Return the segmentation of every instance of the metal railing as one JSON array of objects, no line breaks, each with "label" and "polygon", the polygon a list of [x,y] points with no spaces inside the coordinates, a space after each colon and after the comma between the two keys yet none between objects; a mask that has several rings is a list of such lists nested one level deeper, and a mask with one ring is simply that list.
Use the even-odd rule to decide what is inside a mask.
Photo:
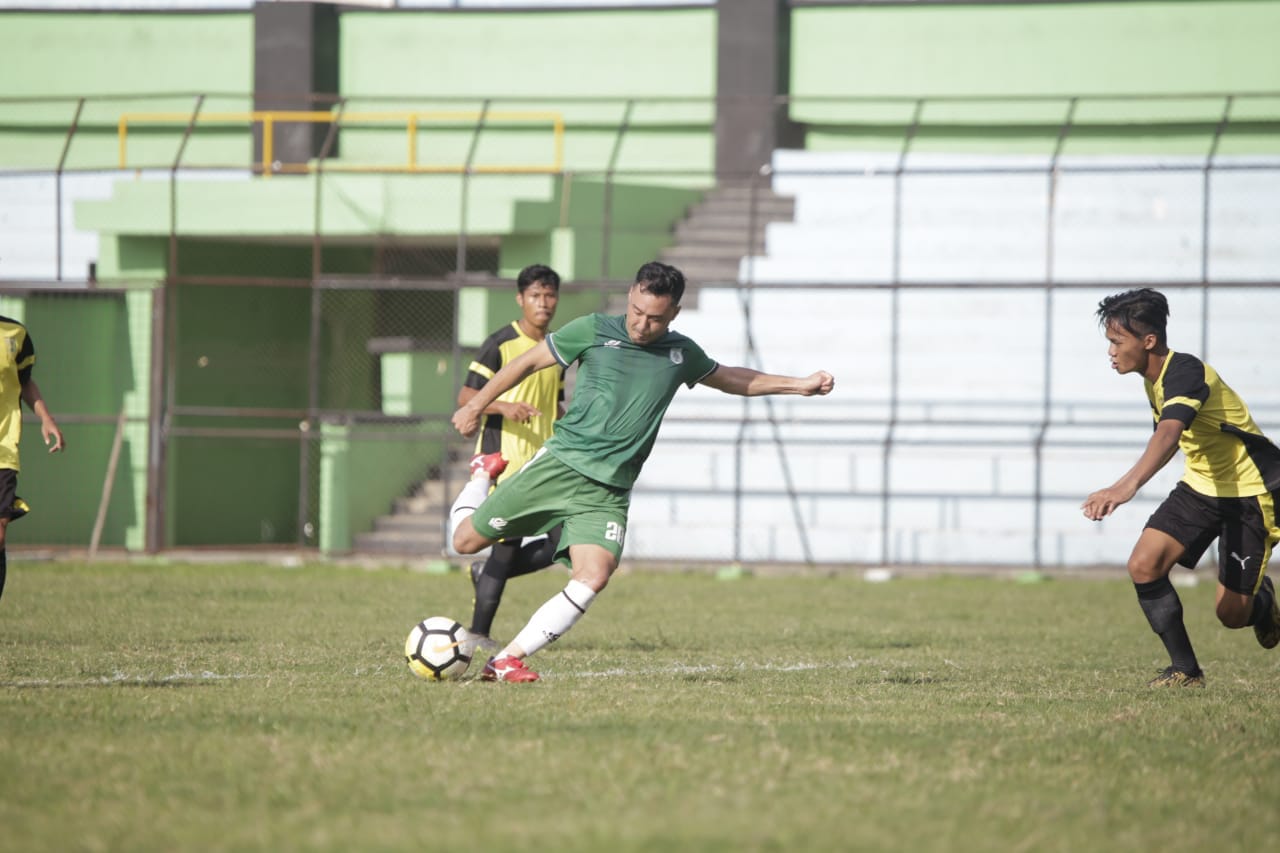
[{"label": "metal railing", "polygon": [[[253,170],[267,179],[274,173],[310,174],[320,167],[315,163],[280,163],[275,158],[275,132],[277,125],[287,123],[325,124],[334,126],[403,124],[406,138],[406,157],[403,163],[367,164],[343,162],[331,162],[323,167],[330,172],[419,174],[424,173],[461,173],[466,169],[479,173],[510,174],[544,174],[562,172],[564,165],[564,120],[561,114],[548,111],[398,111],[364,112],[283,110],[203,113],[197,110],[192,112],[129,112],[121,114],[118,123],[119,170],[128,170],[128,135],[130,127],[184,124],[188,136],[195,126],[203,124],[259,125],[262,132],[262,158]],[[541,164],[486,164],[480,163],[445,165],[420,163],[419,134],[427,125],[464,124],[477,127],[504,123],[550,123],[553,139],[553,156],[550,162]],[[239,168],[238,164],[188,162],[186,168]]]},{"label": "metal railing", "polygon": [[[809,276],[778,282],[758,273],[768,247],[759,235],[763,207],[778,176],[769,170],[739,177],[749,193],[737,275],[695,280],[696,289],[733,291],[738,306],[731,324],[747,363],[769,370],[788,355],[759,332],[774,319],[753,305],[778,292],[885,298],[880,390],[855,402],[815,406],[802,417],[782,401],[730,401],[735,411],[674,409],[657,454],[678,446],[722,448],[733,476],[723,487],[709,488],[651,478],[640,486],[646,501],[724,497],[732,531],[725,559],[831,562],[830,546],[821,542],[812,504],[843,499],[875,507],[875,521],[859,527],[875,545],[849,558],[852,562],[911,562],[898,543],[915,534],[897,518],[899,506],[926,499],[952,508],[973,500],[1030,506],[1029,543],[1016,559],[1038,566],[1059,563],[1049,511],[1075,495],[1054,485],[1054,457],[1072,449],[1101,453],[1139,440],[1119,425],[1132,422],[1117,400],[1109,413],[1061,386],[1060,317],[1064,304],[1082,292],[1124,288],[1133,281],[1125,276],[1073,281],[1056,273],[1063,255],[1062,182],[1081,176],[1176,175],[1199,177],[1197,269],[1184,275],[1143,278],[1143,284],[1197,297],[1198,354],[1227,353],[1224,303],[1250,292],[1269,299],[1280,286],[1280,271],[1250,279],[1214,276],[1212,246],[1231,226],[1214,206],[1220,176],[1274,176],[1280,169],[1274,158],[1228,159],[1223,153],[1234,132],[1280,136],[1280,118],[1236,120],[1244,102],[1280,98],[1280,92],[1196,95],[1215,106],[1193,121],[1081,122],[1082,104],[1129,97],[857,99],[858,104],[900,104],[897,145],[884,152],[883,164],[850,171],[814,170],[809,178],[889,183],[888,260],[884,273],[855,281]],[[363,441],[393,440],[406,421],[326,402],[324,329],[340,312],[341,294],[376,291],[390,318],[397,309],[391,296],[509,288],[498,275],[493,236],[469,230],[473,182],[532,173],[548,176],[560,227],[570,225],[575,187],[585,180],[599,184],[599,259],[566,287],[600,294],[600,304],[627,284],[613,269],[634,237],[659,245],[670,237],[638,230],[619,215],[623,187],[632,184],[709,187],[716,181],[709,167],[642,165],[628,159],[646,107],[713,107],[706,99],[564,99],[556,111],[493,110],[497,99],[460,99],[481,109],[348,111],[344,101],[329,111],[204,112],[202,95],[187,112],[126,110],[104,121],[101,98],[65,101],[70,115],[46,166],[0,167],[0,178],[52,177],[53,275],[9,277],[0,288],[34,290],[65,279],[67,177],[129,170],[167,180],[168,249],[161,297],[156,304],[151,386],[149,493],[164,495],[164,456],[173,441],[296,442],[298,483],[287,544],[314,547],[319,433],[321,424],[357,419],[371,427]],[[337,268],[327,257],[351,235],[330,235],[324,227],[327,193],[316,191],[309,232],[310,262],[290,271],[214,274],[185,270],[181,256],[188,238],[178,214],[179,188],[212,172],[230,169],[237,181],[297,171],[322,189],[331,173],[454,174],[463,186],[455,201],[459,231],[445,238],[419,238],[369,229],[375,267],[357,274]],[[260,407],[184,399],[175,378],[194,369],[181,360],[180,304],[200,288],[306,290],[307,332],[298,406]],[[1040,262],[1018,279],[959,275],[943,280],[913,278],[910,270],[911,182],[929,177],[1044,176]],[[1036,391],[1004,402],[1004,414],[990,417],[987,402],[921,397],[913,390],[908,363],[922,316],[917,296],[972,291],[1039,296],[1034,326],[1039,382]],[[919,157],[926,128],[937,135],[948,123],[930,124],[930,107],[993,102],[1062,103],[1061,120],[1041,128],[1051,141],[1034,161],[936,165]],[[953,485],[905,489],[896,478],[917,449],[949,453],[995,448],[1026,450],[1030,460],[1023,488],[985,491]],[[1119,133],[1130,127],[1198,133],[1204,146],[1174,162],[1089,162],[1067,155],[1077,134]],[[479,134],[500,118],[552,123],[555,158],[547,167],[481,163]],[[188,160],[191,140],[201,124],[247,126],[262,126],[262,159],[220,166]],[[406,157],[394,162],[360,163],[330,156],[338,128],[346,122],[405,135]],[[292,121],[329,124],[320,155],[305,164],[273,165],[272,128]],[[444,168],[416,160],[421,121],[461,122],[471,132],[461,162]],[[161,169],[129,165],[127,133],[147,120],[178,127],[173,156]],[[842,488],[812,483],[797,458],[833,446],[862,473],[874,468],[879,474]],[[795,546],[770,556],[751,541],[750,505],[765,498],[777,501],[779,537],[794,536]],[[76,155],[78,142],[101,138],[108,129],[117,133],[118,158],[92,162]],[[608,130],[597,160],[565,159],[565,145],[588,126],[598,140]],[[751,485],[760,446],[767,448],[779,466],[773,485]],[[162,500],[155,500],[147,547],[169,546]],[[61,406],[64,423],[116,424],[115,412],[75,413]],[[1275,433],[1277,402],[1263,395],[1249,398]],[[440,310],[423,300],[419,320],[438,310],[457,325],[457,301]],[[968,434],[1002,427],[1023,431],[997,440]],[[694,118],[689,132],[711,133],[710,123]],[[852,126],[889,132],[882,123],[850,121]],[[1190,96],[1130,96],[1151,103]],[[456,365],[463,349],[454,337],[448,346]],[[600,108],[613,110],[613,125],[601,125]],[[444,415],[423,415],[413,423],[442,422]],[[708,438],[702,430],[720,425],[724,434]],[[361,382],[362,359],[347,379]]]}]

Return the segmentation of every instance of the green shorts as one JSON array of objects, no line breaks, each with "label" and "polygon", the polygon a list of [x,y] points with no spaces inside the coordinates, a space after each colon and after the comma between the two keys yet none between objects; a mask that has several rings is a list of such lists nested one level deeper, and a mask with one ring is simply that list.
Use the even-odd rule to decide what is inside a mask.
[{"label": "green shorts", "polygon": [[542,534],[561,522],[564,527],[556,560],[571,565],[567,555],[571,546],[582,544],[598,545],[611,552],[616,560],[620,559],[624,543],[631,490],[609,486],[583,476],[543,449],[515,474],[500,483],[472,516],[472,523],[476,531],[489,538],[504,539]]}]

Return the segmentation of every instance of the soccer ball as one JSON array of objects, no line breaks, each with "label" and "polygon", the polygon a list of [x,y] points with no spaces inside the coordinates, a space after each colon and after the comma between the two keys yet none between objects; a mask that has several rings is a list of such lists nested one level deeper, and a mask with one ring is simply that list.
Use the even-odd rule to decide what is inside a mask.
[{"label": "soccer ball", "polygon": [[408,635],[405,646],[406,660],[411,671],[420,677],[430,680],[456,680],[464,675],[470,664],[474,647],[474,641],[469,631],[452,618],[441,616],[432,616],[415,625]]}]

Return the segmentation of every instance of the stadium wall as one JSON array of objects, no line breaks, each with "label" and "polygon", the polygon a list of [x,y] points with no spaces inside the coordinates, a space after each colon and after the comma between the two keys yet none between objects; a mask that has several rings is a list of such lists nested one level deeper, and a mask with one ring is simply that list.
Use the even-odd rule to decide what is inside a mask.
[{"label": "stadium wall", "polygon": [[50,456],[36,423],[25,423],[20,449],[22,467],[19,492],[32,506],[32,512],[21,520],[21,539],[28,543],[88,545],[94,528],[120,414],[126,418],[99,544],[141,550],[145,545],[148,445],[151,293],[144,290],[90,293],[0,293],[0,313],[27,324],[38,352],[35,376],[67,435],[69,453]]},{"label": "stadium wall", "polygon": [[[129,172],[115,183],[110,199],[79,201],[75,223],[99,235],[98,283],[163,280],[169,272],[169,231],[176,226],[178,274],[191,277],[256,276],[308,281],[315,273],[308,240],[319,233],[324,274],[370,275],[373,240],[434,241],[448,253],[460,232],[498,243],[497,273],[507,277],[532,260],[548,260],[570,278],[623,279],[668,241],[671,225],[714,174],[715,9],[526,11],[343,11],[339,80],[350,109],[556,110],[566,121],[564,164],[571,180],[554,175],[374,175],[274,176],[268,181],[252,176],[252,135],[246,128],[200,128],[187,144],[183,163],[218,171],[181,171],[175,186],[168,179],[182,136],[172,127],[137,128],[129,135]],[[1218,92],[1257,90],[1280,78],[1269,35],[1280,29],[1277,2],[1191,2],[795,6],[792,10],[791,117],[806,127],[808,148],[899,148],[917,99],[926,97],[916,149],[1010,153],[1053,148],[1070,95],[1085,94],[1069,144],[1079,152],[1204,152],[1208,137],[1201,128],[1222,110]],[[209,93],[202,110],[247,111],[252,105],[254,34],[252,12],[205,13],[0,13],[0,63],[11,94],[63,99],[0,103],[0,169],[56,167],[78,97],[91,95],[67,153],[66,168],[116,170],[118,116],[129,109],[191,111],[195,92]],[[303,479],[294,453],[272,439],[209,440],[201,429],[278,429],[260,418],[181,415],[170,450],[167,544],[299,541],[298,493],[325,496],[340,480]],[[310,343],[301,291],[249,295],[249,289],[194,285],[179,297],[174,389],[183,403],[306,408],[306,373],[297,361]],[[72,315],[29,307],[45,370],[57,369],[57,397],[100,417],[114,416],[129,393],[146,417],[145,381],[106,400],[80,399],[77,381],[62,379],[100,346],[131,347],[131,371],[147,376],[148,317],[126,304]],[[369,380],[381,363],[356,336],[373,328],[376,308],[357,299],[344,306],[347,338],[326,338],[320,349],[327,366],[346,353],[349,373],[320,380],[325,403],[371,412],[378,406]],[[479,162],[509,167],[548,162],[549,130],[529,123],[495,121],[476,141]],[[105,541],[139,546],[145,495],[145,438],[130,424],[126,510],[112,505]],[[404,159],[404,129],[377,125],[343,130],[340,165]],[[468,347],[512,314],[509,292],[463,292],[456,339]],[[471,145],[472,129],[443,122],[422,134],[418,152],[426,163],[458,163]],[[31,468],[30,482],[97,496],[109,438],[93,438],[91,462],[56,481]],[[395,470],[405,449],[379,443],[356,426],[363,472]],[[1274,150],[1275,135],[1254,134],[1244,113],[1224,140],[1223,153]],[[41,528],[49,497],[30,491],[37,510],[25,524],[25,541],[60,541],[67,528]],[[45,328],[70,316],[90,333],[52,336]],[[1134,92],[1203,96],[1152,101],[1106,100]],[[357,504],[368,504],[370,479],[352,487]],[[65,347],[77,359],[60,368],[51,351]],[[1000,103],[1008,95],[1046,100]],[[242,487],[246,470],[262,488]],[[322,509],[322,528],[338,519]],[[279,375],[257,376],[264,363]],[[578,313],[567,300],[560,316]]]},{"label": "stadium wall", "polygon": [[[1209,138],[1203,127],[1187,130],[1189,122],[1216,123],[1223,114],[1222,94],[1275,90],[1280,77],[1280,51],[1275,50],[1275,34],[1280,31],[1280,4],[1270,0],[1176,0],[1172,2],[929,4],[865,4],[793,8],[792,119],[807,126],[807,149],[899,149],[919,98],[926,98],[912,150],[1008,153],[1052,150],[1073,96],[1084,96],[1075,111],[1065,153],[1205,153]],[[1275,136],[1250,127],[1250,118],[1275,118],[1279,105],[1274,100],[1237,106],[1220,154],[1278,151]],[[1039,99],[1011,103],[1008,98]]]}]

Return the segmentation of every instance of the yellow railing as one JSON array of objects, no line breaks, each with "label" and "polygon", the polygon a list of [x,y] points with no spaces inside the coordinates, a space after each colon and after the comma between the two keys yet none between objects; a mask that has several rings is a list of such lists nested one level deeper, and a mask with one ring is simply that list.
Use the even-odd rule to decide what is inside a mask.
[{"label": "yellow railing", "polygon": [[[406,163],[395,165],[362,165],[326,160],[324,171],[420,173],[462,173],[468,165],[423,165],[418,162],[418,132],[422,125],[431,123],[486,122],[509,122],[550,123],[553,131],[554,154],[549,164],[471,165],[470,171],[480,173],[556,173],[562,171],[563,159],[564,122],[561,113],[547,111],[493,111],[483,113],[476,111],[357,112],[281,111],[220,112],[196,114],[194,124],[262,123],[262,174],[264,178],[279,172],[305,173],[315,171],[317,166],[313,163],[274,164],[274,128],[277,123],[336,123],[340,125],[363,123],[404,123],[407,143]],[[175,112],[121,113],[118,124],[119,169],[127,169],[128,130],[132,124],[186,124],[192,122],[192,114]]]}]

